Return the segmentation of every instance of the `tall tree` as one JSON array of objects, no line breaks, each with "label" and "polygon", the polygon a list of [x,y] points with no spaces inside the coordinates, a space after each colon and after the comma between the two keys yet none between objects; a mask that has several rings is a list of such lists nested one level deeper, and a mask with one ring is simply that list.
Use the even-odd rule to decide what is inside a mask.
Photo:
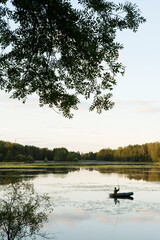
[{"label": "tall tree", "polygon": [[56,107],[66,117],[72,117],[70,109],[77,109],[77,105],[80,101],[78,96],[83,95],[86,99],[90,98],[94,99],[89,110],[97,109],[98,114],[103,110],[109,110],[113,105],[111,98],[111,91],[116,82],[115,76],[119,73],[124,74],[124,67],[118,60],[119,54],[119,50],[124,47],[116,41],[116,34],[117,30],[130,29],[136,32],[140,24],[145,21],[136,5],[128,2],[122,4],[118,4],[105,0],[78,0],[79,8],[75,9],[69,0],[0,0],[0,44],[1,48],[0,65],[0,87],[7,92],[11,92],[11,97],[21,99],[25,102],[28,95],[35,93],[39,95],[40,105],[48,104],[51,107]]}]

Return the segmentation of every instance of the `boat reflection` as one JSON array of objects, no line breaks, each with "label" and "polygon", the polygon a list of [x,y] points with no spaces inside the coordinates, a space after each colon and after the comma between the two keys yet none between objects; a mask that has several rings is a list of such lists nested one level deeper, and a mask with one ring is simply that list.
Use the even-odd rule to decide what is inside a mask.
[{"label": "boat reflection", "polygon": [[117,204],[117,203],[120,204],[120,199],[123,200],[134,200],[134,198],[132,197],[125,197],[121,198],[112,198],[114,199],[114,203]]}]

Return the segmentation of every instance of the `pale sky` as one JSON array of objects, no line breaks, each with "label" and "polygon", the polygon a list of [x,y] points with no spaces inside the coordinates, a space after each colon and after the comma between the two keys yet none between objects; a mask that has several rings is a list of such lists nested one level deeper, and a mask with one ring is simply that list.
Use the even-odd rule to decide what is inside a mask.
[{"label": "pale sky", "polygon": [[[0,140],[15,142],[25,145],[34,145],[40,147],[46,147],[50,149],[57,147],[65,147],[70,151],[74,151],[87,152],[91,151],[96,152],[103,148],[116,148],[120,146],[126,146],[130,144],[141,144],[151,142],[160,141],[160,72],[159,68],[160,42],[160,29],[159,25],[160,21],[160,0],[139,0],[131,2],[136,2],[142,12],[142,15],[148,19],[146,23],[141,25],[137,33],[133,33],[130,31],[121,32],[117,37],[117,41],[123,42],[124,48],[121,52],[120,58],[122,62],[126,67],[125,77],[117,76],[117,85],[114,89],[113,94],[113,98],[116,104],[113,109],[100,115],[95,112],[88,112],[89,105],[87,101],[80,104],[78,111],[74,111],[74,118],[69,120],[58,114],[47,106],[40,108],[38,104],[38,100],[36,96],[30,96],[25,105],[17,100],[9,99],[9,94],[5,94],[4,92],[0,92]],[[125,2],[121,0],[114,2]]]}]

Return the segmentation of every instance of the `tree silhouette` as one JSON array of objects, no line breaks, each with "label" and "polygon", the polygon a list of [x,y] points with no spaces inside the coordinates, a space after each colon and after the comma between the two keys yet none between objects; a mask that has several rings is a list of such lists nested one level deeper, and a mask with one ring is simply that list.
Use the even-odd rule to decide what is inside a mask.
[{"label": "tree silhouette", "polygon": [[48,214],[50,213],[51,209],[49,198],[47,195],[41,195],[37,194],[34,190],[33,185],[27,182],[11,181],[12,183],[8,185],[5,185],[4,192],[2,195],[3,196],[0,200],[0,235],[1,239],[12,240],[17,240],[29,238],[30,239],[36,239],[37,236],[42,237],[42,239],[54,239],[54,235],[49,235],[41,230],[43,223],[48,220]]},{"label": "tree silhouette", "polygon": [[35,93],[39,95],[40,106],[46,104],[50,107],[55,107],[66,117],[72,117],[71,109],[77,109],[77,105],[80,101],[79,95],[87,99],[92,98],[91,110],[96,109],[99,114],[102,110],[109,110],[113,105],[111,99],[113,86],[116,84],[116,74],[124,74],[124,67],[119,61],[119,50],[124,47],[116,41],[116,33],[125,29],[129,29],[136,32],[140,24],[145,21],[136,5],[129,2],[117,4],[106,0],[78,0],[79,8],[74,8],[69,0],[2,0],[0,8],[0,45],[1,49],[0,62],[0,88],[6,91],[12,93],[11,97],[21,99],[25,102],[28,95]]}]

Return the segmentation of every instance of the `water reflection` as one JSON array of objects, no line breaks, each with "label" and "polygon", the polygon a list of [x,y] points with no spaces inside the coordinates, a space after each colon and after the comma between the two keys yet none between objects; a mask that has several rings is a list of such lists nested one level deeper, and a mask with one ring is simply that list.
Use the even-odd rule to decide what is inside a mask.
[{"label": "water reflection", "polygon": [[[86,168],[80,167],[57,167],[51,166],[49,167],[37,169],[28,169],[10,170],[10,173],[14,174],[24,180],[25,179],[29,179],[29,180],[33,179],[38,175],[42,174],[44,175],[50,173],[52,173],[56,175],[61,175],[61,177],[66,177],[68,173],[74,172],[78,172],[82,169],[85,169],[91,172],[93,171],[97,171],[103,174],[111,174],[115,173],[121,175],[126,175],[124,176],[131,180],[133,179],[136,180],[143,180],[151,182],[156,181],[160,181],[160,167],[158,166],[145,166],[141,165],[137,166],[132,166],[114,165],[110,165],[99,167],[84,167]],[[7,184],[8,179],[8,171],[1,170],[0,173],[0,184],[2,184],[2,180],[3,180],[3,184]],[[4,178],[6,179],[6,183],[4,183]]]},{"label": "water reflection", "polygon": [[[123,196],[122,201],[125,200],[134,200],[134,198],[132,197],[124,197]],[[112,198],[114,199],[114,203],[117,204],[117,203],[120,204],[120,198]]]},{"label": "water reflection", "polygon": [[41,237],[44,239],[54,239],[54,236],[47,234],[47,232],[41,230],[44,224],[48,219],[48,214],[52,211],[49,197],[46,195],[40,195],[35,192],[33,185],[27,182],[21,181],[14,177],[6,178],[6,182],[3,182],[9,185],[1,187],[1,196],[4,196],[0,200],[0,239],[6,240],[35,239]]},{"label": "water reflection", "polygon": [[[43,225],[47,231],[56,233],[57,240],[79,240],[83,239],[92,240],[104,240],[108,239],[117,240],[121,240],[128,239],[132,240],[151,239],[150,232],[152,232],[152,238],[157,239],[159,235],[160,210],[160,185],[159,168],[153,167],[149,167],[109,166],[104,167],[84,168],[58,168],[46,170],[18,171],[14,172],[14,179],[17,174],[23,183],[28,184],[26,180],[29,179],[34,185],[35,190],[40,194],[49,193],[51,203],[54,208],[54,212],[49,215],[49,222]],[[110,199],[109,195],[113,190],[116,184],[118,184],[118,179],[122,191],[127,192],[134,191],[134,202],[130,199]],[[4,190],[11,186],[12,181],[8,180],[7,174],[5,174],[5,179],[3,183],[0,187],[0,195],[6,194],[8,190],[3,193]],[[24,207],[18,210],[22,216]],[[42,211],[42,203],[37,211]],[[0,173],[0,182],[4,176]],[[16,179],[18,186],[22,185]],[[27,197],[32,196],[30,191]],[[8,239],[1,236],[0,239]],[[44,219],[39,230],[45,221]],[[28,236],[27,240],[32,238]],[[18,203],[19,206],[24,204]],[[9,221],[4,218],[4,221]]]},{"label": "water reflection", "polygon": [[48,173],[51,173],[55,175],[61,175],[61,177],[63,177],[67,176],[68,173],[73,172],[79,172],[80,170],[80,168],[75,168],[77,167],[72,168],[66,167],[62,167],[54,168],[55,167],[51,168],[33,169],[19,169],[15,170],[15,169],[6,170],[0,169],[0,185],[6,185],[11,183],[15,181],[21,181],[32,180],[36,178],[37,176],[42,174],[44,175],[48,175]]},{"label": "water reflection", "polygon": [[114,202],[116,206],[117,203],[120,204],[120,201],[116,198],[114,198]]},{"label": "water reflection", "polygon": [[22,173],[24,172],[14,171],[0,171],[0,185],[4,185],[13,184],[17,183],[21,181],[27,181],[32,180],[34,179],[36,175],[34,173],[33,175],[29,172],[27,172],[27,174]]},{"label": "water reflection", "polygon": [[160,168],[155,166],[156,167],[152,167],[146,166],[147,167],[141,166],[123,166],[117,165],[117,166],[106,168],[97,168],[97,171],[104,174],[115,173],[122,175],[126,175],[124,176],[131,180],[133,179],[136,180],[143,180],[152,182],[155,181],[160,181]]},{"label": "water reflection", "polygon": [[[42,174],[44,175],[49,173],[53,173],[54,175],[58,175],[62,177],[66,177],[68,173],[74,172],[78,172],[82,169],[85,169],[91,172],[93,171],[97,171],[103,174],[111,174],[115,173],[121,175],[125,175],[128,179],[132,180],[143,180],[151,182],[156,181],[160,181],[160,167],[158,166],[152,166],[154,167],[149,166],[145,166],[141,165],[137,166],[132,166],[114,165],[99,167],[84,167],[86,168],[80,167],[56,167],[52,166],[52,167],[48,165],[48,168],[34,169],[28,169],[10,170],[11,174],[17,176],[23,180],[29,179],[28,180],[34,179],[38,175]],[[0,184],[6,184],[10,183],[8,182],[10,178],[8,178],[9,174],[9,172],[7,171],[1,170],[0,173]],[[7,182],[4,182],[4,178],[5,180]]]}]

